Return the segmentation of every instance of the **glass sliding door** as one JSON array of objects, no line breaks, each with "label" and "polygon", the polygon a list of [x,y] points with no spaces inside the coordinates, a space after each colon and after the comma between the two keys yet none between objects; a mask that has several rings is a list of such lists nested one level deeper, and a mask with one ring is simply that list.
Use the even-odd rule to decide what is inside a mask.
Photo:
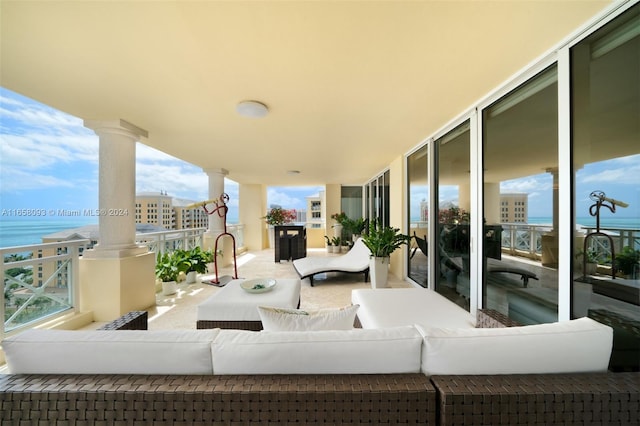
[{"label": "glass sliding door", "polygon": [[558,320],[558,139],[557,67],[555,63],[482,111],[483,147],[483,220],[485,225],[483,247],[483,307],[496,310],[524,324],[553,322]]},{"label": "glass sliding door", "polygon": [[572,317],[588,316],[612,327],[614,331],[614,342],[610,365],[611,370],[640,370],[640,252],[640,30],[640,5],[636,5],[573,47],[570,52],[571,76],[572,160],[574,188],[573,203],[573,218],[576,228],[573,251]]},{"label": "glass sliding door", "polygon": [[428,253],[427,247],[429,223],[429,190],[428,169],[429,165],[428,156],[428,144],[409,155],[407,161],[409,225],[410,235],[414,237],[409,255],[408,276],[414,281],[424,287],[428,287]]},{"label": "glass sliding door", "polygon": [[378,176],[368,183],[366,184],[365,193],[365,205],[367,206],[367,210],[365,213],[365,218],[372,220],[378,220],[383,225],[389,225],[390,216],[389,193],[390,171],[387,170],[382,174]]},{"label": "glass sliding door", "polygon": [[436,189],[438,202],[437,211],[438,223],[435,237],[436,275],[435,290],[455,303],[468,310],[470,297],[470,180],[470,125],[467,121],[462,124],[435,141],[436,158],[435,173],[437,184]]}]

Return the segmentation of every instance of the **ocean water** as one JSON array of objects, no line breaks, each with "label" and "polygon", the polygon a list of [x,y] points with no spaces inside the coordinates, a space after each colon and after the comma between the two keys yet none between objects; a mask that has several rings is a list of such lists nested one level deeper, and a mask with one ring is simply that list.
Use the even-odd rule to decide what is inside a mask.
[{"label": "ocean water", "polygon": [[[10,218],[0,217],[0,248],[27,245],[38,244],[42,242],[42,236],[50,234],[64,230],[97,223],[95,218],[76,217],[70,218]],[[635,229],[640,230],[640,218],[611,217],[613,218],[601,218],[601,228]],[[553,220],[549,217],[530,217],[528,223],[533,224],[551,224]],[[577,220],[578,225],[595,227],[595,218],[591,217],[582,217]]]},{"label": "ocean water", "polygon": [[67,229],[72,229],[90,224],[97,223],[96,219],[78,217],[78,218],[59,218],[54,219],[50,218],[6,218],[2,217],[0,220],[0,248],[37,244],[42,243],[42,236],[58,232]]}]

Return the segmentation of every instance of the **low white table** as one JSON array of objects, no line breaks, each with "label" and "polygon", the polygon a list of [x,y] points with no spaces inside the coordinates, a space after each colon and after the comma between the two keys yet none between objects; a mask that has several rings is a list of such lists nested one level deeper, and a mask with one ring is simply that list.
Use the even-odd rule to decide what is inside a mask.
[{"label": "low white table", "polygon": [[300,304],[300,292],[301,284],[299,279],[277,279],[275,287],[271,290],[263,293],[250,293],[241,288],[240,284],[245,279],[239,279],[231,281],[218,291],[197,306],[197,329],[215,328],[240,329],[259,331],[263,329],[257,307],[266,306],[296,309]]}]

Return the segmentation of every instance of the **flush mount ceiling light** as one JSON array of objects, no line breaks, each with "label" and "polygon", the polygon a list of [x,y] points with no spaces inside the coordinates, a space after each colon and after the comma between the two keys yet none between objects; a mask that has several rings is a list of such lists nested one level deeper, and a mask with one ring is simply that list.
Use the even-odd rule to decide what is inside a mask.
[{"label": "flush mount ceiling light", "polygon": [[237,111],[241,116],[251,118],[261,118],[266,116],[268,112],[268,107],[264,104],[260,102],[251,100],[247,100],[239,103],[236,108]]},{"label": "flush mount ceiling light", "polygon": [[287,173],[289,175],[296,175],[300,174],[300,171],[298,170],[288,170]]}]

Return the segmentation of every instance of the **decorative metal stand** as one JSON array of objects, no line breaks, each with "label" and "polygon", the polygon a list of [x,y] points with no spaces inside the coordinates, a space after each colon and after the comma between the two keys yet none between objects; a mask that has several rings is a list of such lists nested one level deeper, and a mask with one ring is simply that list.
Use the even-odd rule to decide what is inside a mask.
[{"label": "decorative metal stand", "polygon": [[222,193],[219,199],[210,201],[216,206],[212,211],[207,208],[207,202],[203,203],[202,206],[205,212],[209,215],[216,213],[224,219],[224,232],[220,234],[216,237],[214,249],[214,260],[215,276],[210,282],[216,284],[220,284],[218,273],[217,255],[218,253],[218,244],[221,237],[226,236],[231,237],[233,244],[233,251],[234,279],[238,278],[236,258],[236,245],[235,238],[231,233],[227,232],[227,226],[226,219],[228,210],[227,203],[229,201],[229,197],[226,193]]},{"label": "decorative metal stand", "polygon": [[612,279],[616,279],[615,254],[614,242],[611,236],[605,233],[600,231],[600,208],[604,206],[609,209],[612,213],[616,212],[616,204],[626,208],[626,204],[613,199],[607,198],[605,193],[601,191],[592,191],[589,198],[596,203],[590,206],[589,213],[592,216],[596,217],[596,231],[588,233],[585,237],[583,248],[583,273],[586,278],[586,270],[587,258],[586,254],[588,249],[588,244],[591,237],[600,236],[607,238],[610,244],[611,256],[611,271]]}]

